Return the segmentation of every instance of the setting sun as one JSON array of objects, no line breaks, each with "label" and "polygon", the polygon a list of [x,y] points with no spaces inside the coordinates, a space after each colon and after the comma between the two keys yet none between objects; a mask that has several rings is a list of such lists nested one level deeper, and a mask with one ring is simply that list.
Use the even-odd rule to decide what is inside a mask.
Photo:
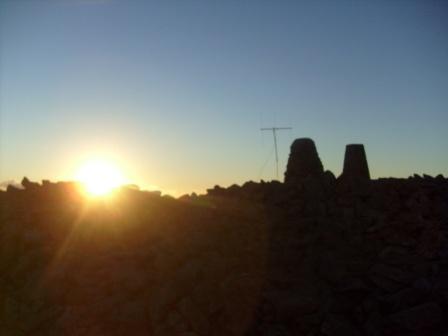
[{"label": "setting sun", "polygon": [[124,178],[119,168],[114,164],[110,162],[101,160],[93,160],[85,163],[79,170],[76,177],[84,186],[88,193],[93,196],[99,196],[107,194],[124,183]]}]

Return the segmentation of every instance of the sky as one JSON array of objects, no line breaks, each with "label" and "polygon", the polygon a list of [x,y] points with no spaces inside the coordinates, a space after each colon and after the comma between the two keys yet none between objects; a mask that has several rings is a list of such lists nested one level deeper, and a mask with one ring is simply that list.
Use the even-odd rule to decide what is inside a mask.
[{"label": "sky", "polygon": [[92,157],[102,157],[117,163],[131,183],[177,195],[194,191],[201,192],[217,184],[222,186],[276,178],[272,133],[259,131],[263,127],[293,127],[278,134],[280,180],[285,169],[290,145],[295,138],[309,137],[314,140],[325,169],[330,170],[337,176],[341,173],[345,144],[364,143],[372,177],[406,177],[413,174],[448,175],[448,20],[448,3],[444,1],[253,1],[229,1],[66,0],[0,0],[0,181],[29,179],[72,180],[82,163]]}]

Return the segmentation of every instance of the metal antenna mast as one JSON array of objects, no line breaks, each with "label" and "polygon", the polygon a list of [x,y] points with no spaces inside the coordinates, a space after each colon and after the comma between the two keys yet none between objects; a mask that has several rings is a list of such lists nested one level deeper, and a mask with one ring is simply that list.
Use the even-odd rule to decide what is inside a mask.
[{"label": "metal antenna mast", "polygon": [[276,131],[281,130],[290,130],[293,128],[289,127],[273,127],[269,128],[262,128],[259,130],[264,131],[271,131],[273,132],[274,144],[275,150],[276,168],[276,175],[277,179],[279,178],[278,163],[278,157],[277,140]]}]

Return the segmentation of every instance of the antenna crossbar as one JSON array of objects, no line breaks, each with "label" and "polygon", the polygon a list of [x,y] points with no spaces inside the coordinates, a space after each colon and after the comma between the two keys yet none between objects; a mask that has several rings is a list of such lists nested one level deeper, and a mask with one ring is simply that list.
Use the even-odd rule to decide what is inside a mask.
[{"label": "antenna crossbar", "polygon": [[262,128],[259,130],[264,131],[272,131],[273,133],[274,144],[275,150],[276,168],[276,175],[277,179],[279,178],[278,159],[277,137],[277,136],[276,132],[280,130],[290,130],[293,128],[289,127],[271,127],[269,128]]}]

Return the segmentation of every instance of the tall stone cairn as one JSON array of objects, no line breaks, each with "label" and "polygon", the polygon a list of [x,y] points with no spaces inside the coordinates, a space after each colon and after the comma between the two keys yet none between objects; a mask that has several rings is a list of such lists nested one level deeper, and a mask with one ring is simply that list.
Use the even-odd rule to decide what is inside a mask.
[{"label": "tall stone cairn", "polygon": [[315,144],[313,140],[309,138],[300,138],[295,140],[291,146],[291,149],[285,174],[285,184],[294,184],[309,177],[321,177],[324,173],[322,164],[317,152]]},{"label": "tall stone cairn", "polygon": [[346,148],[344,160],[343,172],[341,176],[344,179],[370,179],[370,175],[364,146],[363,144],[347,144]]}]

